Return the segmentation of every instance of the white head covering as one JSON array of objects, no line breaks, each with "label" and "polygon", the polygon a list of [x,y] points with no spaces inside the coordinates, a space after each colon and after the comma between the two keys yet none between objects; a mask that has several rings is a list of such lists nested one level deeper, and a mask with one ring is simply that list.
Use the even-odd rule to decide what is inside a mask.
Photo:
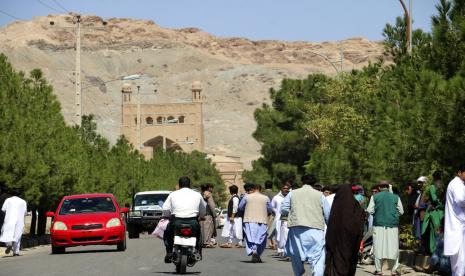
[{"label": "white head covering", "polygon": [[417,180],[417,182],[427,182],[427,177],[423,176],[420,176]]}]

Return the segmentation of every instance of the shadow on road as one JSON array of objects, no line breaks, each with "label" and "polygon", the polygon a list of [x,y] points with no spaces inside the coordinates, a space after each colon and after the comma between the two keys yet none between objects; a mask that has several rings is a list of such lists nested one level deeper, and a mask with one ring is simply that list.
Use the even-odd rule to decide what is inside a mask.
[{"label": "shadow on road", "polygon": [[[174,275],[179,273],[173,272],[175,271],[171,271],[169,272],[153,272],[151,273],[160,274],[170,274]],[[185,274],[196,275],[198,275],[202,272],[188,272],[188,270]]]},{"label": "shadow on road", "polygon": [[10,255],[6,255],[1,257],[2,258],[13,258],[20,257],[23,255],[16,256]]},{"label": "shadow on road", "polygon": [[[65,253],[59,254],[58,255],[76,254],[94,253],[101,253],[110,252],[121,253],[121,252],[114,249],[99,249],[95,250],[89,250],[71,251],[66,251]],[[49,255],[56,255],[51,253],[50,253]]]},{"label": "shadow on road", "polygon": [[255,263],[250,260],[240,260],[239,262],[243,263],[258,264],[264,264],[267,262],[263,261],[258,263]]}]

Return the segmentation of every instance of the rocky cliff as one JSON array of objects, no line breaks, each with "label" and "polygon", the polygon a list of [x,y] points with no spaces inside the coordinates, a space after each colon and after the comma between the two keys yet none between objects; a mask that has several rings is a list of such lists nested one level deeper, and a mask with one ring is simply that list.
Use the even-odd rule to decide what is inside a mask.
[{"label": "rocky cliff", "polygon": [[[360,68],[384,56],[381,42],[372,42],[362,38],[355,38],[342,41],[317,43],[300,41],[292,42],[270,40],[264,41],[254,41],[243,38],[222,38],[211,35],[196,28],[174,29],[162,28],[151,21],[116,18],[105,20],[96,16],[82,16],[81,52],[83,99],[83,114],[96,114],[99,131],[113,142],[119,137],[121,104],[120,89],[123,83],[119,78],[133,74],[142,74],[143,78],[137,81],[141,88],[143,103],[183,102],[190,100],[190,85],[194,79],[202,81],[206,100],[204,107],[206,150],[223,152],[241,157],[247,166],[260,155],[259,145],[251,136],[256,126],[253,116],[254,109],[269,101],[268,88],[273,87],[278,88],[281,80],[286,77],[303,78],[309,74],[318,72],[333,75],[341,68],[341,55],[343,71]],[[30,21],[16,22],[0,29],[0,51],[6,54],[17,69],[27,71],[36,68],[41,68],[54,87],[56,93],[62,104],[63,114],[69,123],[73,123],[74,105],[74,89],[75,39],[73,15],[55,15],[44,17],[37,17]]]}]

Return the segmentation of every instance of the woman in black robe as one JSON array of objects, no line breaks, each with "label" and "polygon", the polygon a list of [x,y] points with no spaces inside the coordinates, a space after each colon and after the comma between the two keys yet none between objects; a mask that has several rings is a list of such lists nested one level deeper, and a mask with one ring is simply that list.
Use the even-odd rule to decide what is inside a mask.
[{"label": "woman in black robe", "polygon": [[326,234],[326,260],[325,275],[332,276],[340,275],[345,276],[355,275],[356,271],[358,253],[363,233],[363,225],[365,217],[365,213],[359,203],[355,199],[350,185],[342,185],[338,187],[331,209]]}]

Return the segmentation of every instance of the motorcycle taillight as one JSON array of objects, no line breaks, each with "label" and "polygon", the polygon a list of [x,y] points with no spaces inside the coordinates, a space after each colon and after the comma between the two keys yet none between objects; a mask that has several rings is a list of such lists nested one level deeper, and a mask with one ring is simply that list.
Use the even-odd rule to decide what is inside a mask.
[{"label": "motorcycle taillight", "polygon": [[189,228],[182,228],[181,231],[180,231],[183,236],[190,236],[192,234],[192,230]]}]

